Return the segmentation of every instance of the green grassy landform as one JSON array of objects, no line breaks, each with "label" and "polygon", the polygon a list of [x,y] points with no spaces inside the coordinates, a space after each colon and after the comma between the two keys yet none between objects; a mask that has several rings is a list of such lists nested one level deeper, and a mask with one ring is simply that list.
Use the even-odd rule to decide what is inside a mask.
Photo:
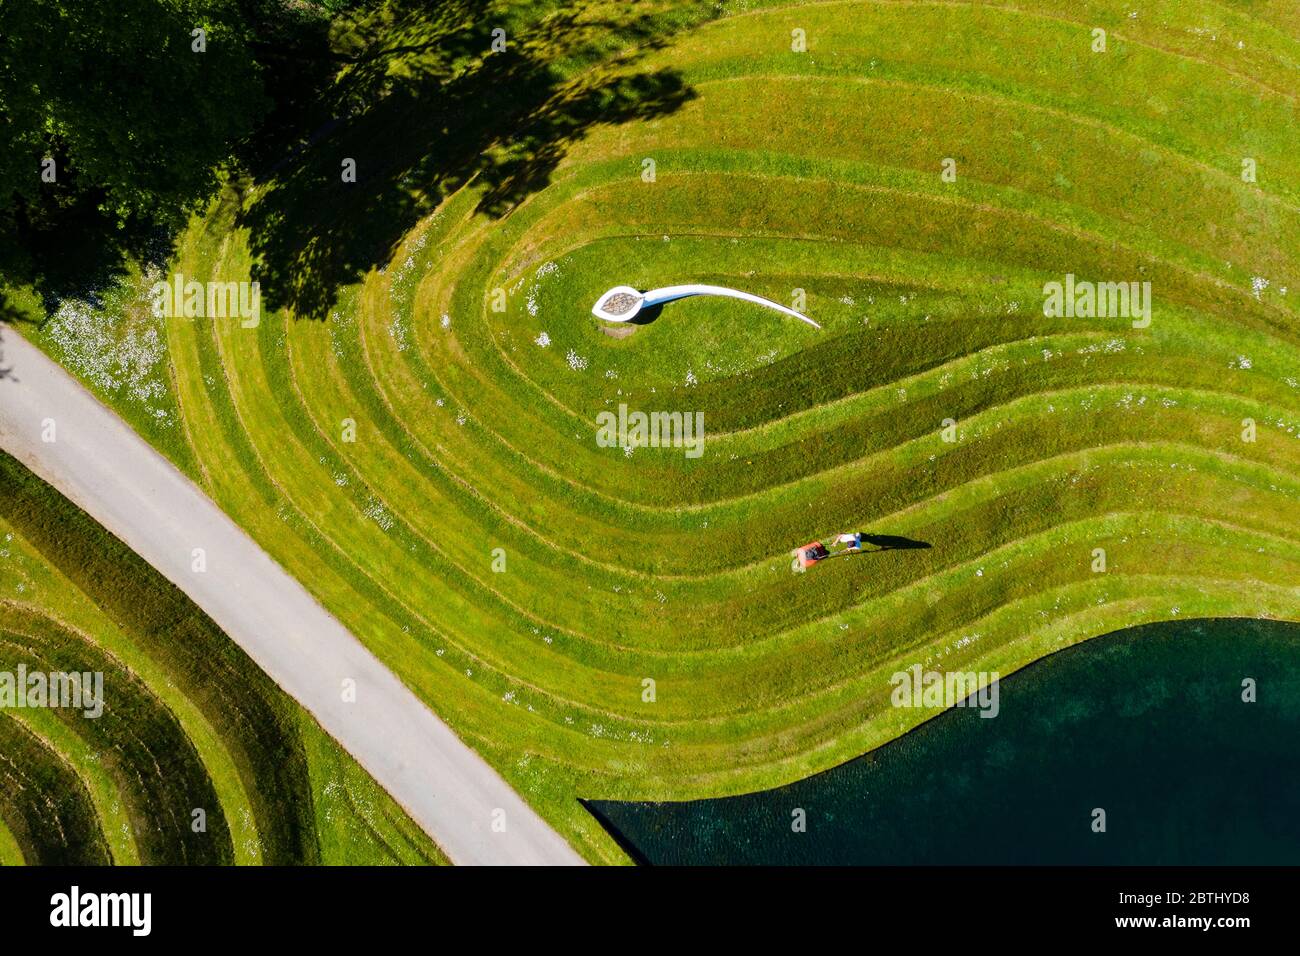
[{"label": "green grassy landform", "polygon": [[[0,661],[5,671],[103,673],[103,713],[94,719],[70,709],[6,708],[0,715],[0,863],[135,864],[362,864],[446,862],[440,852],[360,767],[185,597],[112,536],[7,455],[0,457]],[[204,811],[203,825],[196,830],[194,810]]]},{"label": "green grassy landform", "polygon": [[[232,184],[186,234],[169,272],[221,282],[264,276],[265,296],[303,303],[314,270],[341,263],[357,272],[319,322],[278,309],[251,330],[234,321],[149,318],[143,276],[112,301],[94,348],[70,334],[76,315],[55,316],[35,339],[90,384],[190,476],[594,862],[625,859],[577,799],[687,799],[744,792],[798,780],[898,737],[926,715],[888,706],[889,675],[913,664],[1008,673],[1058,648],[1128,626],[1184,616],[1300,617],[1300,194],[1296,104],[1300,14],[1283,0],[1239,6],[1200,0],[1146,4],[1045,0],[976,4],[853,1],[663,9],[658,44],[620,34],[603,63],[555,54],[562,80],[537,116],[552,118],[590,88],[620,90],[618,122],[596,120],[523,165],[435,180],[402,163],[426,103],[396,94],[361,115],[359,139],[314,143],[318,163],[260,185]],[[798,288],[823,331],[736,302],[684,299],[624,339],[604,335],[588,309],[607,287],[726,284],[788,303]],[[705,413],[706,451],[697,461],[672,448],[598,448],[595,415],[625,402],[632,409]],[[1044,317],[1043,284],[1069,274],[1095,281],[1150,281],[1153,320]],[[908,537],[931,547],[870,553],[792,574],[790,548],[843,529]],[[372,267],[349,245],[352,230],[388,214],[365,177],[407,189],[396,246]],[[310,245],[287,259],[242,213],[267,208],[315,224]],[[393,83],[420,73],[419,43],[386,64]],[[681,82],[670,102],[636,110],[636,90],[664,91],[666,75]],[[438,38],[439,24],[404,20],[393,39]],[[359,183],[338,182],[339,157],[358,155]],[[224,801],[235,770],[210,774]],[[1092,52],[1093,27],[1107,30],[1107,52]],[[619,16],[614,5],[592,5],[589,20]],[[791,52],[792,30],[806,31],[807,52]],[[1242,181],[1245,157],[1256,161],[1258,182]],[[956,182],[940,178],[944,158],[956,160]]]}]

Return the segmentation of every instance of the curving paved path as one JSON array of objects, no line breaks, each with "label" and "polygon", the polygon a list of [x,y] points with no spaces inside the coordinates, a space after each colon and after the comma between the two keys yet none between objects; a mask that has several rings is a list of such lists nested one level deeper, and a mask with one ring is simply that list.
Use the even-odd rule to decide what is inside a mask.
[{"label": "curving paved path", "polygon": [[[456,864],[582,864],[582,858],[480,757],[466,745],[345,628],[187,478],[71,376],[9,327],[0,326],[0,366],[11,371],[0,379],[0,446],[110,530],[195,602],[382,785]],[[192,548],[206,549],[206,573],[192,571]],[[355,680],[356,702],[343,701],[343,680]],[[55,421],[55,442],[42,441],[43,421]],[[505,832],[493,831],[494,811],[504,810]]]}]

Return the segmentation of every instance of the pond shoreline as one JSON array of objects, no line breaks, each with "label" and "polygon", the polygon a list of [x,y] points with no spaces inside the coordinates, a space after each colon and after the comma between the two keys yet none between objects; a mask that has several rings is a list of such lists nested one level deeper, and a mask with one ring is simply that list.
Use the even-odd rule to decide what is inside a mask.
[{"label": "pond shoreline", "polygon": [[973,708],[946,709],[900,737],[853,760],[783,787],[737,796],[678,802],[583,801],[586,807],[635,861],[654,864],[875,865],[954,864],[1052,864],[1186,865],[1300,862],[1300,722],[1300,624],[1247,617],[1146,623],[1056,651],[1001,680],[1002,716],[987,721]]}]

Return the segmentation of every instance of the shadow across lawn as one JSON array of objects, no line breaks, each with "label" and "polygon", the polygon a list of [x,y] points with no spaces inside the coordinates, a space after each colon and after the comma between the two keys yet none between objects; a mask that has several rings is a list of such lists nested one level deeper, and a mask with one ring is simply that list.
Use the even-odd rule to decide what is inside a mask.
[{"label": "shadow across lawn", "polygon": [[902,550],[927,549],[933,546],[928,542],[911,539],[903,536],[893,535],[876,534],[863,536],[863,541],[874,546],[873,550]]},{"label": "shadow across lawn", "polygon": [[[326,318],[341,288],[388,261],[403,236],[447,195],[470,182],[479,193],[479,210],[499,218],[546,184],[567,150],[595,127],[671,114],[695,96],[675,69],[635,72],[634,61],[669,38],[683,15],[679,6],[670,14],[629,5],[572,5],[526,22],[528,6],[501,11],[488,0],[453,0],[429,8],[416,0],[399,0],[368,10],[362,18],[333,29],[323,61],[339,71],[324,93],[334,115],[304,113],[297,130],[273,129],[277,149],[251,147],[262,156],[279,155],[259,176],[238,223],[249,229],[254,273],[267,304],[305,318]],[[356,182],[343,182],[344,160],[355,160]],[[495,29],[504,29],[505,50],[492,51]],[[615,67],[601,66],[613,52],[624,50]]]},{"label": "shadow across lawn", "polygon": [[[66,179],[71,197],[50,210],[21,207],[4,227],[5,234],[0,236],[0,279],[16,288],[27,286],[39,296],[42,320],[52,314],[64,298],[76,298],[99,304],[99,292],[128,275],[127,261],[132,259],[144,265],[165,263],[172,254],[175,243],[165,228],[133,218],[120,224],[104,211],[105,195],[99,188],[76,193],[77,173],[70,172]],[[0,291],[0,322],[36,321],[33,316],[22,311]]]}]

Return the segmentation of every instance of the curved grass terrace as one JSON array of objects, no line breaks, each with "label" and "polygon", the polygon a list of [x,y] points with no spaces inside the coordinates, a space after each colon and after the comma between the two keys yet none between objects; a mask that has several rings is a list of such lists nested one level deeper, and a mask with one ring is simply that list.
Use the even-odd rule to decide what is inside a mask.
[{"label": "curved grass terrace", "polygon": [[[720,17],[603,64],[556,65],[588,83],[677,70],[685,95],[671,108],[593,124],[546,156],[547,172],[503,211],[476,177],[426,197],[428,210],[361,281],[340,287],[322,322],[269,310],[255,330],[228,321],[152,320],[138,295],[116,306],[117,329],[153,323],[163,335],[152,406],[90,381],[594,862],[627,858],[577,800],[687,800],[768,789],[834,766],[907,732],[921,715],[889,707],[889,674],[915,663],[1006,674],[1060,648],[1127,627],[1188,616],[1300,619],[1300,160],[1296,147],[1300,15],[1288,4],[1155,3],[1135,17],[1113,2],[929,3],[845,2],[724,7]],[[276,199],[276,183],[232,183],[184,236],[171,272],[233,282],[276,274],[238,214]],[[724,299],[681,300],[621,340],[604,334],[588,310],[615,283],[646,289],[685,281],[725,285],[787,303],[799,288],[821,333]],[[619,407],[704,412],[707,444],[698,461],[670,448],[599,448],[595,415]],[[1147,329],[1124,318],[1044,318],[1043,285],[1069,274],[1096,281],[1150,281],[1154,309]],[[870,553],[791,574],[790,548],[844,529],[907,537],[931,547]],[[315,240],[321,258],[372,211],[324,178],[312,202],[331,211]],[[239,763],[263,756],[229,753],[211,785],[258,818],[257,795],[239,790]],[[292,845],[305,820],[275,838],[256,827],[267,856]],[[297,752],[295,788],[313,779],[310,742]],[[35,339],[85,379],[76,357],[45,334]],[[1108,53],[1090,52],[1092,26],[1108,29]],[[806,30],[808,52],[790,53],[791,29]],[[1241,181],[1242,157],[1256,159],[1259,182]],[[231,855],[248,830],[233,813]],[[956,159],[956,183],[939,177],[947,157]],[[642,180],[642,159],[655,159],[655,182]],[[338,169],[327,138],[321,168]],[[310,249],[294,266],[311,279]]]},{"label": "curved grass terrace", "polygon": [[[7,707],[0,713],[0,771],[6,782],[0,801],[0,861],[33,864],[241,864],[442,863],[442,855],[367,774],[187,599],[118,541],[7,455],[0,456],[0,668],[9,673],[102,673],[102,712],[89,718],[86,709]],[[204,811],[199,827],[193,811]]]}]

